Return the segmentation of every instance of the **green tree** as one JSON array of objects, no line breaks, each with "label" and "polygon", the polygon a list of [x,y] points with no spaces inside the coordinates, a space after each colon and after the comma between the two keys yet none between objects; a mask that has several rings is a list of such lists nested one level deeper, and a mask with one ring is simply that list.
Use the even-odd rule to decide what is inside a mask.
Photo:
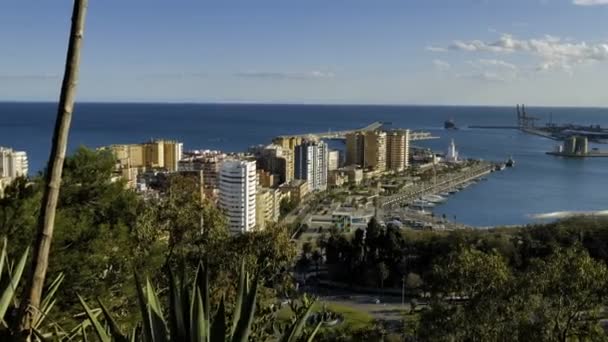
[{"label": "green tree", "polygon": [[[122,323],[134,322],[132,310],[135,304],[131,299],[135,293],[132,276],[133,267],[153,277],[164,263],[166,244],[155,227],[155,216],[150,214],[148,204],[131,191],[126,189],[123,182],[113,180],[114,157],[108,152],[79,148],[74,154],[66,159],[60,196],[56,216],[55,230],[49,263],[48,276],[53,279],[62,272],[65,276],[65,284],[57,295],[58,301],[52,313],[57,315],[58,320],[69,327],[74,321],[72,316],[81,311],[76,296],[77,292],[89,298],[104,297],[113,299],[106,303],[118,316]],[[31,212],[38,210],[42,190],[40,178],[36,178],[28,185],[19,182],[0,203],[1,234],[7,236],[11,243],[11,250],[23,250],[31,244],[35,237],[36,221],[31,219]],[[18,231],[12,227],[19,227]]]},{"label": "green tree", "polygon": [[313,247],[311,242],[305,242],[302,246],[302,250],[303,256],[307,257],[312,253]]},{"label": "green tree", "polygon": [[423,283],[422,279],[418,274],[414,273],[408,273],[408,274],[405,280],[405,284],[406,288],[410,291],[414,291],[419,289],[422,287]]},{"label": "green tree", "polygon": [[[507,321],[504,315],[508,300],[503,297],[510,293],[508,285],[513,278],[507,264],[501,256],[494,254],[487,254],[473,249],[465,249],[448,256],[445,261],[435,266],[433,270],[435,296],[432,302],[431,309],[422,316],[420,331],[422,340],[450,340],[495,341],[504,340],[506,331],[504,322]],[[451,305],[446,301],[455,297],[463,303],[459,305]]]},{"label": "green tree", "polygon": [[[586,252],[577,247],[566,249],[556,249],[554,253],[545,258],[532,260],[530,268],[515,275],[511,274],[505,261],[499,256],[468,249],[456,252],[434,269],[436,285],[434,289],[435,296],[430,309],[422,314],[419,332],[421,340],[455,340],[566,341],[602,341],[608,338],[599,324],[607,294],[608,270],[603,263],[593,260]],[[459,295],[460,304],[456,304],[449,301],[450,295]]]},{"label": "green tree", "polygon": [[383,289],[384,287],[384,282],[388,277],[390,274],[388,268],[384,262],[381,262],[376,265],[377,279],[378,279],[380,288]]},{"label": "green tree", "polygon": [[529,333],[540,340],[563,341],[573,340],[578,341],[591,340],[596,341],[608,339],[599,323],[600,319],[604,317],[602,310],[608,294],[608,269],[605,264],[592,259],[588,253],[579,248],[559,249],[550,257],[544,260],[536,260],[524,280],[528,290],[528,297],[534,319],[530,326]]}]

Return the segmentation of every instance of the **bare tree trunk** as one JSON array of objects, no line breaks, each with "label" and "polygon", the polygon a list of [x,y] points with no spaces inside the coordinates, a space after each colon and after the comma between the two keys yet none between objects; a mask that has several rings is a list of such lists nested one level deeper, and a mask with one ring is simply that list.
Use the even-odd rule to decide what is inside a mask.
[{"label": "bare tree trunk", "polygon": [[65,68],[51,150],[48,166],[42,205],[38,221],[38,229],[30,272],[22,301],[20,305],[19,318],[19,330],[22,336],[29,336],[34,322],[39,314],[39,308],[48,265],[49,256],[53,233],[56,210],[61,182],[64,161],[66,153],[69,131],[75,98],[79,67],[80,53],[83,35],[86,10],[88,0],[74,0],[71,30]]}]

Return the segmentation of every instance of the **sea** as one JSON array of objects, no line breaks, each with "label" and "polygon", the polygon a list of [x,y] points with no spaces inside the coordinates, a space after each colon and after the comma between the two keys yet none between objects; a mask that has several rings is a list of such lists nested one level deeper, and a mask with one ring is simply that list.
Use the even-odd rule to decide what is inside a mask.
[{"label": "sea", "polygon": [[[277,135],[313,133],[361,128],[375,121],[385,122],[387,127],[429,131],[441,139],[413,142],[417,146],[431,148],[439,152],[445,151],[453,138],[461,157],[503,162],[512,156],[516,163],[515,167],[490,174],[486,181],[480,182],[450,197],[446,203],[435,208],[435,213],[472,226],[481,227],[532,224],[540,221],[538,215],[558,216],[564,212],[600,211],[608,209],[608,158],[569,159],[545,155],[547,151],[553,150],[558,142],[510,129],[472,129],[470,125],[513,126],[516,122],[515,107],[335,105],[233,104],[89,103],[78,103],[75,108],[69,140],[70,152],[79,146],[96,147],[112,144],[141,142],[154,138],[176,139],[183,142],[185,150],[210,149],[231,152],[245,151],[252,145],[267,144]],[[47,161],[57,107],[56,103],[28,103],[0,102],[0,145],[26,151],[30,161],[30,174],[34,175],[44,168]],[[528,112],[546,122],[590,124],[608,126],[608,108],[568,108],[528,107]],[[443,122],[452,118],[461,129],[453,131],[443,130]],[[608,149],[607,145],[598,145],[599,149]]]}]

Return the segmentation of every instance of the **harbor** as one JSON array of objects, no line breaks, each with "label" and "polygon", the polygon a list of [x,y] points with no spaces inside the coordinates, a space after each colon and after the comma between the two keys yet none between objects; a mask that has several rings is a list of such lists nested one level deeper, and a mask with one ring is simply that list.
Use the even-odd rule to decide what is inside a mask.
[{"label": "harbor", "polygon": [[[608,143],[608,128],[602,128],[600,124],[590,125],[586,125],[573,123],[563,124],[558,124],[553,122],[553,115],[551,114],[548,122],[543,125],[539,125],[541,118],[537,116],[530,115],[523,103],[520,107],[519,103],[516,107],[517,121],[517,125],[469,125],[468,128],[475,129],[516,129],[528,134],[535,135],[554,140],[563,141],[574,136],[587,138],[591,142],[603,144]],[[603,153],[591,153],[590,156],[604,156]],[[554,154],[553,152],[548,154]]]},{"label": "harbor", "polygon": [[446,198],[438,194],[448,195],[464,189],[490,173],[496,171],[497,165],[493,163],[485,162],[477,162],[476,165],[466,167],[455,173],[438,177],[429,182],[425,182],[409,187],[401,193],[385,197],[378,200],[378,207],[383,208],[390,208],[407,205],[413,207],[430,207]]},{"label": "harbor", "polygon": [[563,144],[557,146],[555,150],[553,151],[546,152],[546,154],[556,156],[571,158],[589,158],[608,157],[608,151],[601,151],[596,148],[589,149],[588,139],[584,137],[573,136],[565,140]]}]

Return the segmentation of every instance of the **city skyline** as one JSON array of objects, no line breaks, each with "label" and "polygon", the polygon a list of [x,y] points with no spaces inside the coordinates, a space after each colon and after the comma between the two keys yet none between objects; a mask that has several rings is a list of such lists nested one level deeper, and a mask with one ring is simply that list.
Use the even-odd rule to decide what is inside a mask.
[{"label": "city skyline", "polygon": [[[564,0],[512,1],[484,0],[383,2],[350,1],[291,3],[269,0],[253,4],[242,1],[223,3],[185,1],[173,6],[160,2],[131,1],[127,3],[113,1],[90,2],[78,98],[82,101],[105,102],[238,102],[261,103],[500,105],[519,103],[554,106],[608,106],[602,91],[608,71],[608,29],[601,26],[608,12],[607,0]],[[69,23],[71,1],[36,4],[11,2],[0,4],[0,42],[6,50],[0,70],[0,101],[53,101],[57,100]]]}]

